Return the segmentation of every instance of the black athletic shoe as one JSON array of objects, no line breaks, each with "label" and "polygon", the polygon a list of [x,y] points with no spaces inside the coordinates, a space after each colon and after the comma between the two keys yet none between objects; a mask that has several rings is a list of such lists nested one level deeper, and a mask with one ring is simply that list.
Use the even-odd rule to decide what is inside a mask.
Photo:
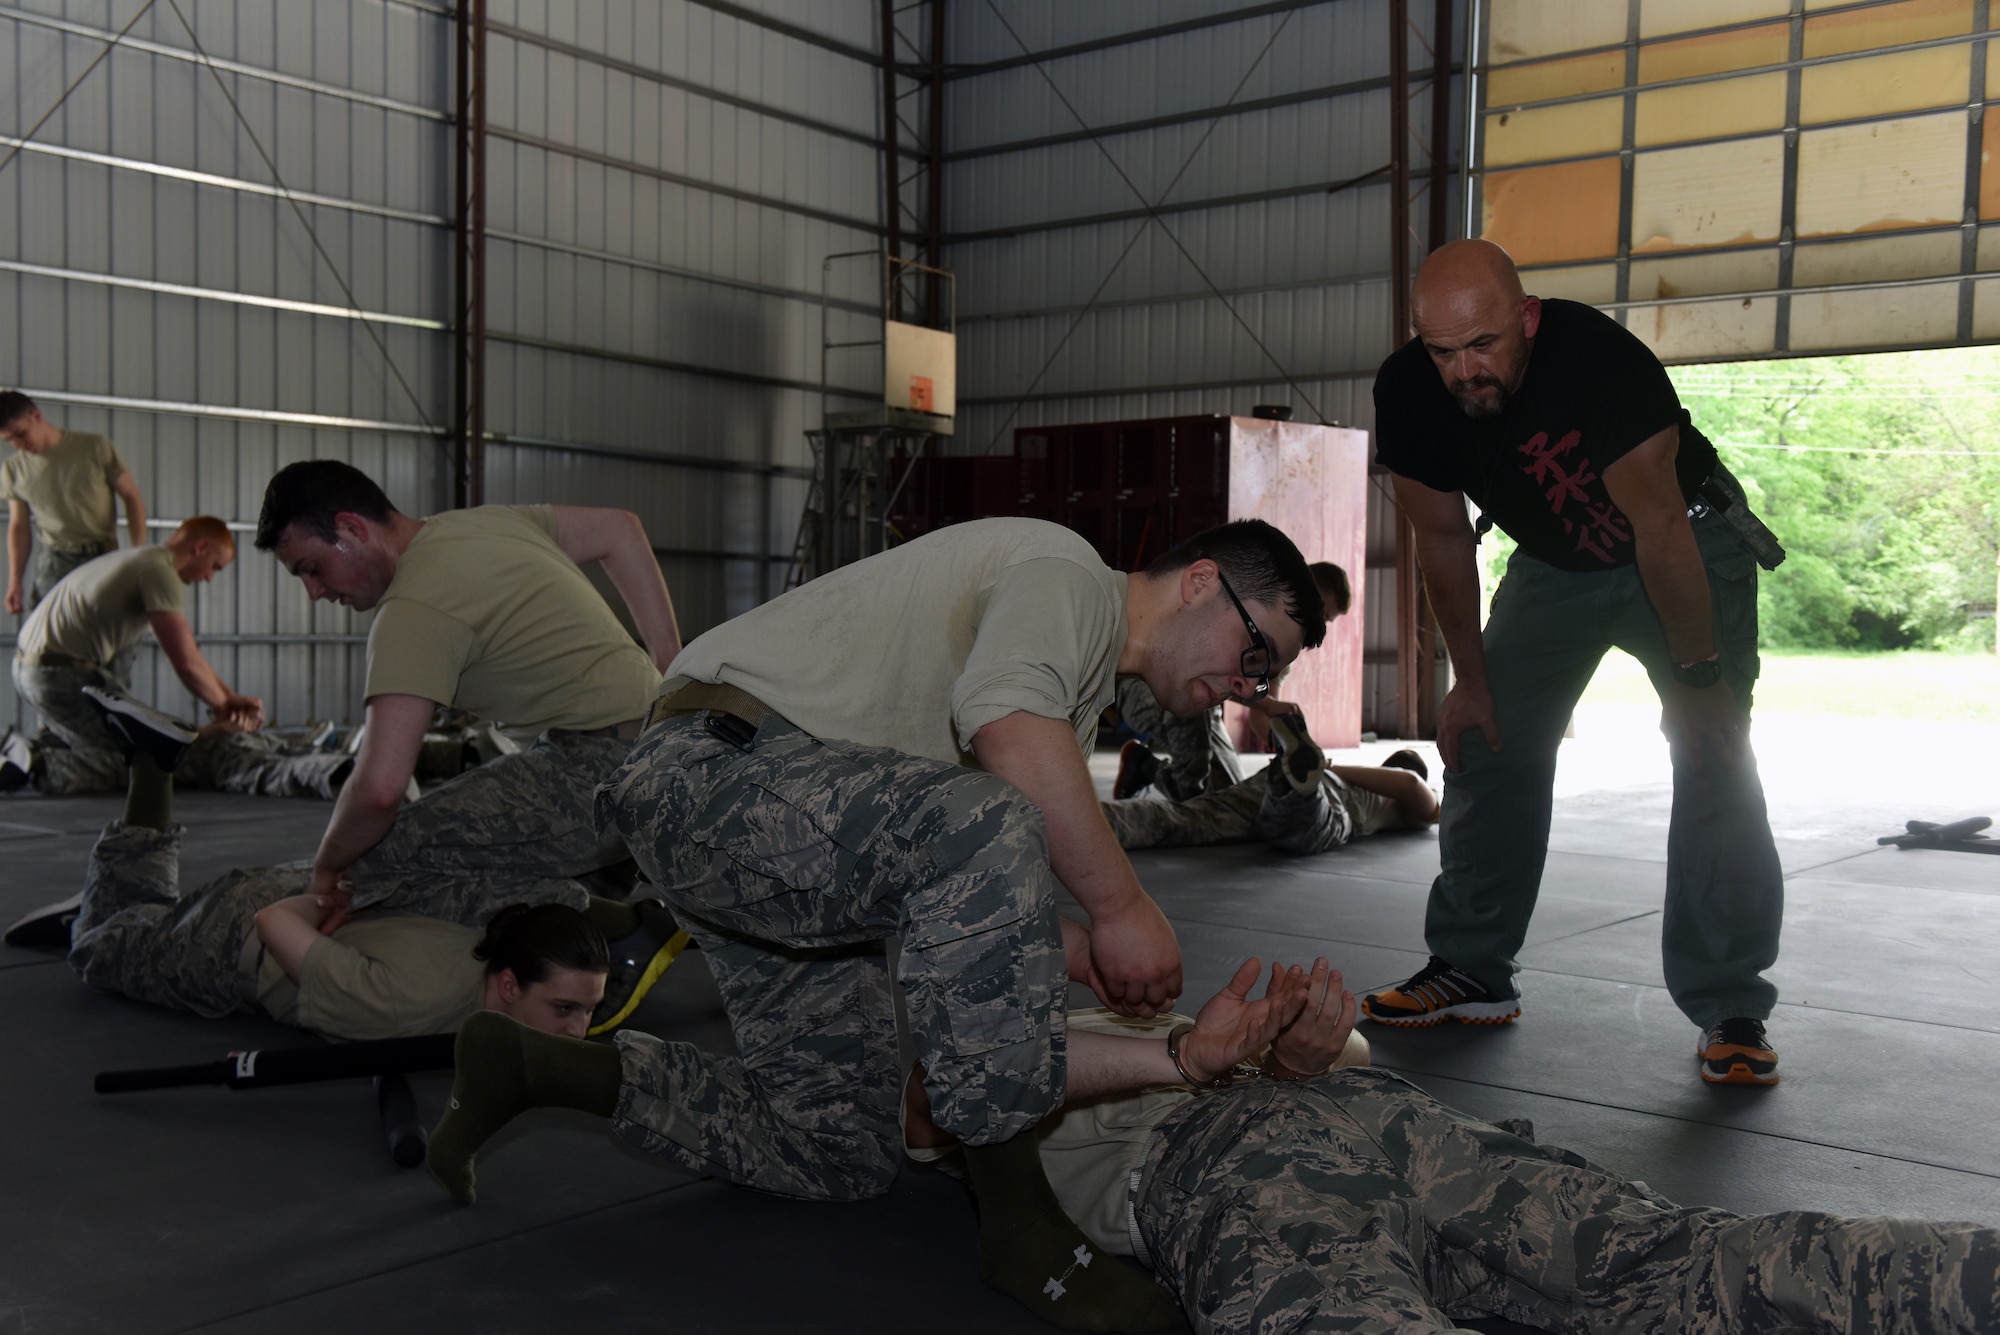
[{"label": "black athletic shoe", "polygon": [[610,945],[611,961],[603,999],[593,1013],[589,1034],[596,1035],[611,1031],[627,1019],[692,939],[677,925],[666,907],[653,899],[633,902],[639,918],[638,929]]},{"label": "black athletic shoe", "polygon": [[1409,749],[1401,749],[1390,755],[1380,762],[1381,767],[1400,768],[1414,772],[1428,783],[1428,768],[1426,763],[1416,751]]},{"label": "black athletic shoe", "polygon": [[1379,1023],[1402,1027],[1431,1027],[1449,1020],[1478,1024],[1498,1024],[1510,1022],[1520,1014],[1519,997],[1499,997],[1434,955],[1424,968],[1401,986],[1365,996],[1360,1007],[1366,1017]]},{"label": "black athletic shoe", "polygon": [[71,926],[80,909],[82,894],[80,890],[67,898],[30,912],[5,929],[4,944],[14,947],[67,953],[71,945]]},{"label": "black athletic shoe", "polygon": [[164,772],[173,772],[188,749],[197,739],[197,734],[167,714],[127,697],[87,686],[82,688],[83,693],[97,707],[113,737],[118,740],[128,757],[141,752],[149,754]]},{"label": "black athletic shoe", "polygon": [[1309,735],[1303,715],[1298,713],[1281,713],[1270,716],[1270,736],[1273,747],[1278,753],[1280,770],[1289,785],[1297,792],[1310,793],[1316,790],[1325,765],[1325,755]]},{"label": "black athletic shoe", "polygon": [[1723,1021],[1705,1031],[1697,1050],[1702,1080],[1709,1083],[1771,1085],[1779,1082],[1779,1058],[1766,1035],[1763,1021],[1747,1017],[1738,1017]]},{"label": "black athletic shoe", "polygon": [[1155,781],[1160,767],[1159,759],[1144,742],[1135,739],[1126,742],[1121,749],[1118,769],[1112,789],[1113,800],[1125,800],[1135,797]]},{"label": "black athletic shoe", "polygon": [[34,753],[26,738],[13,728],[9,728],[3,740],[0,740],[0,792],[15,791],[28,785],[32,777]]}]

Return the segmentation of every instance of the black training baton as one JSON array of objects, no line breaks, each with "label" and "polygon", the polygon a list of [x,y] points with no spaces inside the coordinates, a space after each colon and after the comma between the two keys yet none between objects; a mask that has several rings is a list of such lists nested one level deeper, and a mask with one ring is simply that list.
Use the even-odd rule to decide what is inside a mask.
[{"label": "black training baton", "polygon": [[234,1090],[374,1076],[398,1076],[408,1072],[450,1069],[454,1064],[454,1033],[326,1045],[316,1047],[232,1052],[222,1060],[184,1066],[101,1072],[94,1079],[95,1092],[104,1094],[198,1085],[225,1085]]}]

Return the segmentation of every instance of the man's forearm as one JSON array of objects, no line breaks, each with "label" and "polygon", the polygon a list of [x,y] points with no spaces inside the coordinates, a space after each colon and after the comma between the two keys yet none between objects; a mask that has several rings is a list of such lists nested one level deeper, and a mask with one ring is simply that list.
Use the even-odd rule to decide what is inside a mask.
[{"label": "man's forearm", "polygon": [[370,799],[364,786],[350,782],[342,787],[334,812],[314,859],[314,870],[317,875],[336,876],[344,873],[386,835],[395,820],[400,803],[386,806]]},{"label": "man's forearm", "polygon": [[213,668],[199,652],[195,651],[185,661],[168,654],[169,660],[178,678],[193,695],[214,710],[219,710],[229,701],[230,693]]},{"label": "man's forearm", "polygon": [[1155,1087],[1185,1084],[1170,1056],[1164,1034],[1154,1037],[1115,1035],[1073,1028],[1068,1031],[1067,1072],[1064,1101],[1066,1105],[1097,1097]]},{"label": "man's forearm", "polygon": [[23,583],[27,562],[31,547],[32,535],[30,523],[17,517],[11,517],[8,538],[8,579],[10,587],[19,587]]},{"label": "man's forearm", "polygon": [[1057,877],[1094,919],[1145,895],[1143,889],[1103,815],[1082,754],[1067,722],[1020,712],[980,729],[973,746],[983,768],[1017,786],[1042,812],[1048,837],[1051,866]]},{"label": "man's forearm", "polygon": [[1707,656],[1716,649],[1713,631],[1711,598],[1704,561],[1685,513],[1651,527],[1635,526],[1636,557],[1640,577],[1665,633],[1669,656],[1674,663],[1688,663]]},{"label": "man's forearm", "polygon": [[664,673],[681,648],[675,612],[663,575],[649,548],[640,541],[636,551],[622,546],[604,558],[601,565],[630,612],[646,649],[657,667]]},{"label": "man's forearm", "polygon": [[1424,584],[1449,654],[1453,671],[1458,680],[1483,685],[1487,676],[1479,623],[1480,588],[1476,562],[1476,543],[1471,540],[1469,528],[1465,537],[1427,539],[1419,535],[1418,556]]}]

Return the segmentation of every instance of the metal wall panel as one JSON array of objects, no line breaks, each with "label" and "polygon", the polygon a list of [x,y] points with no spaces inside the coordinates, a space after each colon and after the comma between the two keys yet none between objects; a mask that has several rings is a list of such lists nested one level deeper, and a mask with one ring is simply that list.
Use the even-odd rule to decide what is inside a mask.
[{"label": "metal wall panel", "polygon": [[[803,495],[804,430],[819,423],[821,263],[828,254],[876,245],[881,218],[876,10],[838,0],[756,0],[732,14],[686,0],[613,0],[587,6],[502,0],[489,6],[489,500],[627,504],[644,518],[692,634],[780,589]],[[446,504],[446,447],[426,434],[243,420],[260,412],[442,427],[449,413],[451,19],[443,11],[381,0],[313,6],[202,0],[183,6],[249,123],[241,126],[169,6],[149,13],[0,177],[0,329],[0,381],[35,393],[56,421],[113,435],[161,519],[206,510],[248,526],[272,470],[296,457],[346,457],[381,479],[399,507],[420,514]],[[196,597],[196,626],[220,671],[240,688],[265,695],[278,722],[358,714],[361,617],[312,606],[269,558],[250,552]],[[137,0],[0,6],[0,136],[32,125],[129,16]],[[257,143],[273,156],[347,290],[272,185]],[[149,656],[136,683],[170,709],[190,708],[177,683]],[[873,303],[871,281],[840,272],[828,286],[841,303]],[[336,307],[419,321],[376,328],[389,356]]]},{"label": "metal wall panel", "polygon": [[[1209,2],[1091,5],[1005,0],[952,5],[946,29],[954,77],[947,90],[947,263],[960,277],[960,414],[952,452],[1008,452],[1020,427],[1249,410],[1255,403],[1290,403],[1301,418],[1370,427],[1372,373],[1390,349],[1387,0],[1326,0],[1297,7],[1273,44],[1283,13],[1214,21],[1238,6]],[[1354,572],[1370,611],[1364,709],[1369,726],[1394,720],[1394,599],[1376,571]],[[1411,132],[1419,165],[1430,133],[1426,43],[1433,12],[1413,3]],[[1371,498],[1371,547],[1394,553],[1393,510],[1379,487]],[[1194,205],[1147,219],[1146,205]],[[1202,25],[1181,32],[1148,32],[1184,22]],[[1425,213],[1420,176],[1412,216]],[[1024,62],[1024,51],[1058,55]]]},{"label": "metal wall panel", "polygon": [[[421,426],[446,416],[443,326],[448,299],[443,217],[447,206],[444,54],[450,37],[441,17],[379,0],[307,7],[207,0],[182,7],[244,117],[238,117],[169,5],[148,12],[0,175],[0,384],[25,388],[57,424],[111,436],[146,494],[155,539],[188,514],[215,513],[239,529],[239,560],[191,597],[191,619],[207,657],[236,688],[262,696],[277,723],[357,714],[361,640],[367,621],[337,607],[311,607],[298,583],[248,545],[266,479],[282,464],[306,457],[344,457],[379,478],[399,505],[419,513],[437,507],[444,478],[442,446],[419,430],[354,429],[270,420],[275,413]],[[16,139],[59,99],[137,7],[131,0],[0,7],[0,135]],[[197,707],[150,644],[138,662],[136,689],[166,708],[192,717]],[[388,360],[346,308],[341,278],[364,309],[419,323],[377,326]],[[273,181],[316,199],[302,208],[332,267]],[[0,715],[34,723],[1,684]]]},{"label": "metal wall panel", "polygon": [[[1665,358],[1683,360],[1983,342],[1993,337],[1979,315],[1980,275],[1994,268],[2000,191],[1990,164],[2000,121],[1988,113],[1996,85],[1990,54],[1991,5],[1982,0],[1474,0],[1483,36],[1472,83],[1478,113],[1467,216],[1474,230],[1507,247],[1528,270],[1529,287],[1609,305]],[[1682,270],[1700,281],[1669,292],[1666,267],[1640,257],[1681,251],[1704,253],[1715,262]],[[1856,284],[1882,289],[1879,299],[1813,289]],[[1675,304],[1669,297],[1734,293],[1736,300]]]}]

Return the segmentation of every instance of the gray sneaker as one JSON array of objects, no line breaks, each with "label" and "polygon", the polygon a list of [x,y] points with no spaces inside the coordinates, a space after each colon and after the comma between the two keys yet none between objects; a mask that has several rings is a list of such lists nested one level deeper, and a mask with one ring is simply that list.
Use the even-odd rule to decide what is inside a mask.
[{"label": "gray sneaker", "polygon": [[114,739],[118,740],[128,757],[143,752],[151,756],[163,771],[172,772],[179,764],[186,751],[197,739],[198,734],[173,717],[122,694],[115,694],[90,685],[81,691],[98,709]]},{"label": "gray sneaker", "polygon": [[1303,715],[1298,713],[1281,713],[1270,717],[1270,734],[1272,745],[1277,752],[1280,771],[1289,785],[1298,793],[1316,792],[1326,761],[1323,753],[1308,733]]}]

